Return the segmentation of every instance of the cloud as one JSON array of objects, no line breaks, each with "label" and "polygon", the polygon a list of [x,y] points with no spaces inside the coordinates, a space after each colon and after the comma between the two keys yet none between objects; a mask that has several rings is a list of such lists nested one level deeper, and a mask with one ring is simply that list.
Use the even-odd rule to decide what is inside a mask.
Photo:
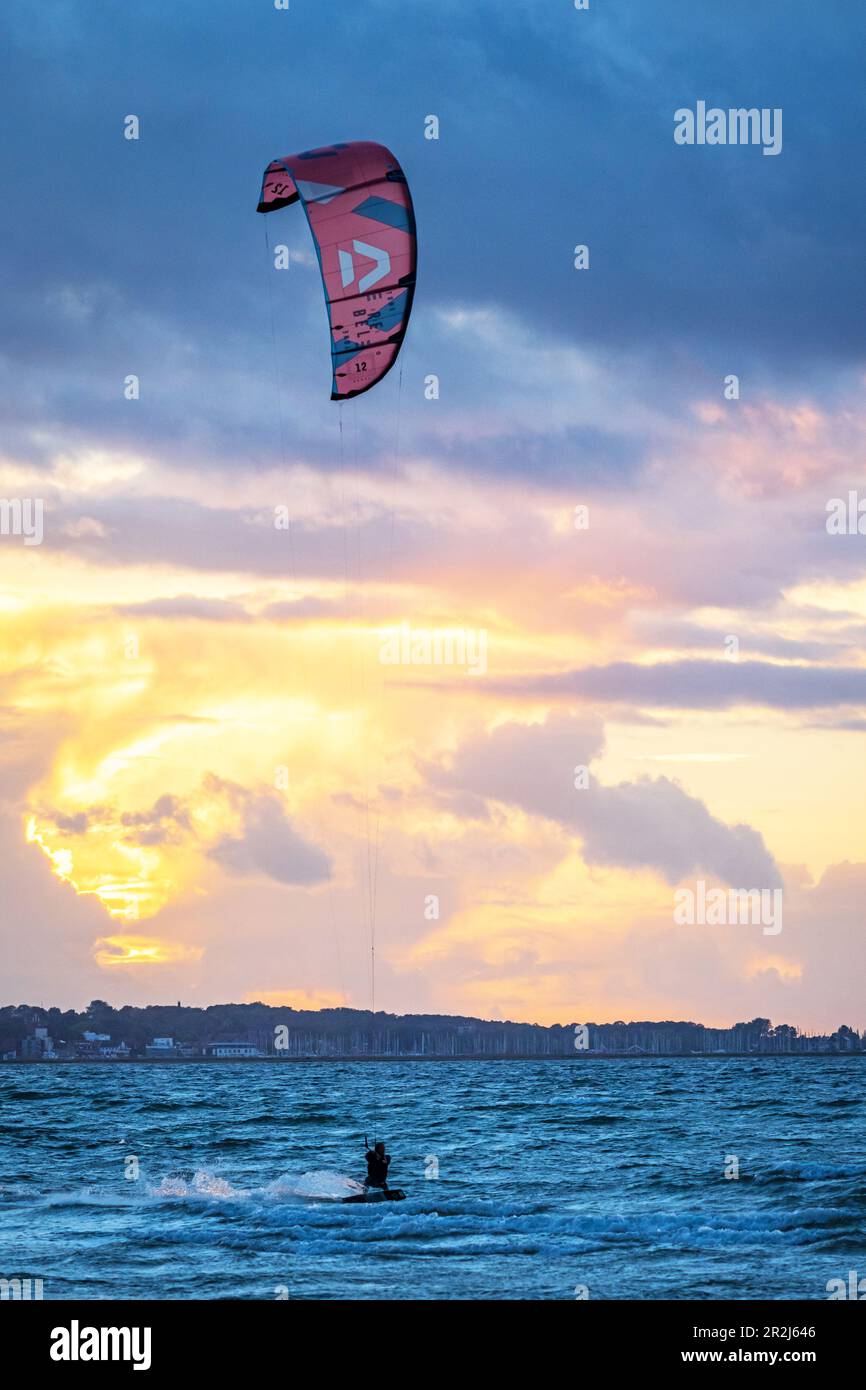
[{"label": "cloud", "polygon": [[125,842],[142,846],[153,846],[178,842],[182,833],[188,833],[192,829],[190,812],[177,796],[165,794],[158,798],[151,808],[142,812],[121,814],[120,819],[122,826],[131,828],[132,832],[124,837]]},{"label": "cloud", "polygon": [[489,687],[497,692],[529,698],[581,698],[682,709],[724,709],[746,704],[795,710],[866,703],[866,669],[857,667],[833,667],[777,664],[755,661],[717,661],[686,660],[647,664],[621,662],[554,673],[492,680]]},{"label": "cloud", "polygon": [[96,519],[85,516],[80,516],[65,524],[62,529],[64,534],[74,540],[90,537],[105,538],[106,532],[104,525]]},{"label": "cloud", "polygon": [[173,597],[157,598],[144,602],[121,605],[114,610],[124,617],[145,618],[152,617],[166,619],[207,621],[214,622],[250,622],[250,615],[241,604],[232,601],[200,597],[188,594]]},{"label": "cloud", "polygon": [[69,815],[59,814],[53,815],[52,820],[57,829],[66,834],[80,835],[86,833],[93,816],[93,811],[83,811]]},{"label": "cloud", "polygon": [[590,864],[653,869],[672,884],[701,871],[732,885],[774,887],[781,883],[780,873],[759,832],[744,824],[730,826],[712,816],[704,804],[666,777],[640,779],[611,786],[601,785],[593,775],[587,788],[574,787],[576,765],[587,765],[602,752],[603,743],[600,724],[559,713],[542,725],[506,724],[458,748],[447,768],[427,769],[433,783],[516,806],[528,813],[551,819],[582,839],[584,860]]},{"label": "cloud", "polygon": [[583,837],[584,858],[588,863],[650,867],[663,875],[672,885],[695,873],[704,872],[732,885],[746,887],[781,887],[781,875],[759,832],[744,824],[728,825],[714,817],[700,800],[688,795],[676,782],[664,777],[642,779],[586,793],[587,802],[576,823]]},{"label": "cloud", "polygon": [[[738,623],[738,634],[742,647],[748,648],[749,652],[788,661],[813,662],[832,662],[866,646],[866,628],[862,625],[851,625],[839,631],[831,628],[827,636],[821,634],[807,639],[782,636],[778,632],[752,627],[746,630]],[[715,657],[723,650],[728,631],[721,623],[714,628],[685,620],[659,619],[638,614],[634,624],[635,633],[639,640],[655,647],[705,651]]]},{"label": "cloud", "polygon": [[245,796],[242,817],[242,829],[240,835],[225,835],[208,851],[209,857],[216,861],[227,873],[240,876],[263,874],[282,884],[311,885],[330,880],[332,868],[329,856],[302,837],[294,827],[276,797],[265,793]]}]

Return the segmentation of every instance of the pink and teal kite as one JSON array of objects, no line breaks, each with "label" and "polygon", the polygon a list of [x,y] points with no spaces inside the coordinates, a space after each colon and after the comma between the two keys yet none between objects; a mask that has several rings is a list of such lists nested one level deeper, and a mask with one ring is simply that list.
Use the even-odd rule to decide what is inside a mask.
[{"label": "pink and teal kite", "polygon": [[395,363],[407,328],[415,289],[417,238],[412,201],[405,175],[395,157],[383,146],[368,142],[349,142],[276,159],[265,169],[258,211],[266,214],[301,200],[318,254],[331,329],[333,373],[332,400],[343,400],[362,393],[380,381]]}]

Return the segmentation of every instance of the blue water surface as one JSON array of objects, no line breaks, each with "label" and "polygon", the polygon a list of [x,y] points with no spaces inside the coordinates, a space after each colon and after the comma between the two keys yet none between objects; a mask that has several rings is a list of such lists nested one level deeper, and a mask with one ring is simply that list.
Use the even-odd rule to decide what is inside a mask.
[{"label": "blue water surface", "polygon": [[[864,1061],[858,1057],[616,1060],[81,1064],[0,1065],[0,1276],[42,1278],[45,1298],[573,1299],[582,1287],[596,1299],[827,1298],[827,1280],[866,1273],[866,1150],[864,1146]],[[392,1180],[409,1194],[402,1204],[342,1205],[349,1179],[363,1177],[363,1131],[372,1131],[378,1111],[378,1131],[393,1155]]]}]

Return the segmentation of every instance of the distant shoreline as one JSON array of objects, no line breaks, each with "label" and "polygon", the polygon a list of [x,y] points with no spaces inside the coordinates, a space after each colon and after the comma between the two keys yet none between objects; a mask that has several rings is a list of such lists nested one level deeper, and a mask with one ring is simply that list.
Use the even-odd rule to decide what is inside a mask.
[{"label": "distant shoreline", "polygon": [[796,1026],[759,1017],[723,1029],[683,1020],[538,1025],[446,1015],[395,1015],[343,1007],[306,1011],[261,1004],[198,1006],[172,1005],[114,1007],[95,999],[84,1013],[26,1005],[0,1007],[0,1061],[156,1061],[160,1062],[239,1061],[507,1061],[673,1057],[866,1054],[866,1034],[843,1024],[830,1033],[805,1033]]},{"label": "distant shoreline", "polygon": [[629,1053],[576,1051],[572,1054],[528,1055],[524,1053],[433,1055],[405,1054],[310,1056],[217,1057],[121,1058],[95,1057],[63,1058],[11,1058],[0,1061],[0,1066],[125,1066],[148,1065],[170,1066],[195,1065],[242,1065],[316,1063],[326,1064],[354,1062],[425,1063],[471,1062],[486,1063],[509,1061],[525,1063],[619,1061],[644,1062],[673,1059],[699,1061],[728,1060],[742,1061],[767,1060],[778,1061],[828,1058],[863,1059],[866,1053],[850,1051],[829,1052],[816,1050],[792,1052],[694,1052]]}]

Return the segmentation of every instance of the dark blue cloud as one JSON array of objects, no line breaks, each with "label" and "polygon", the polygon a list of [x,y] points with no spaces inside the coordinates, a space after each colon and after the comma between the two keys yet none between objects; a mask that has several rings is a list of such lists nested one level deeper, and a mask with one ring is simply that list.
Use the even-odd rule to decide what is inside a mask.
[{"label": "dark blue cloud", "polygon": [[[518,8],[492,0],[442,0],[430,7],[376,0],[354,10],[333,0],[295,0],[285,14],[261,0],[193,0],[182,6],[46,3],[6,13],[0,68],[7,118],[0,158],[0,217],[8,276],[0,325],[0,369],[8,447],[38,459],[37,427],[122,447],[157,448],[218,466],[259,467],[278,453],[263,222],[254,211],[261,169],[273,155],[347,137],[379,138],[397,149],[411,179],[422,237],[418,313],[406,350],[408,437],[419,418],[420,380],[449,364],[430,327],[433,308],[454,302],[507,306],[533,333],[639,360],[647,396],[661,392],[673,416],[729,370],[794,394],[863,359],[864,313],[861,71],[866,25],[864,8],[743,0],[718,12],[680,0],[577,12],[567,3]],[[315,275],[300,267],[273,277],[287,447],[327,467],[334,465],[325,322]],[[698,101],[784,108],[784,150],[770,159],[755,148],[679,148],[672,139],[674,109]],[[557,477],[572,457],[579,472],[592,466],[579,433],[560,450],[503,445],[492,458],[460,451],[459,466]],[[479,345],[451,388],[451,405],[470,407],[485,382],[487,363]],[[271,232],[303,251],[307,232],[297,207],[273,216]],[[628,477],[634,462],[614,436],[599,443],[610,478]],[[132,410],[119,393],[126,372],[142,375],[142,401]],[[570,248],[585,240],[591,247],[592,271],[574,272]],[[372,411],[370,467],[379,466],[385,429]],[[140,142],[122,139],[122,119],[130,112],[142,118]],[[423,119],[432,112],[442,121],[439,142],[423,140]],[[528,346],[513,341],[515,373]]]}]

